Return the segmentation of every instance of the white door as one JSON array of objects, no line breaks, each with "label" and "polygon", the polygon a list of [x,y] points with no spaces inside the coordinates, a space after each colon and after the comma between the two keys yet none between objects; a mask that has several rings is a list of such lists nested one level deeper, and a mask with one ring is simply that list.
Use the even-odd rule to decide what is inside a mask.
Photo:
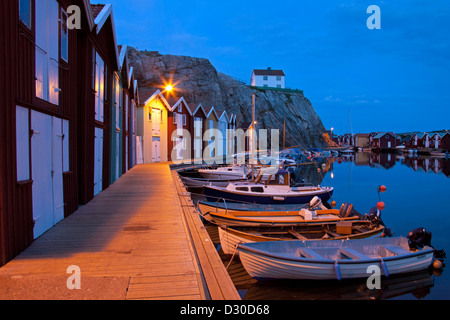
[{"label": "white door", "polygon": [[116,132],[116,148],[115,153],[116,151],[115,158],[115,178],[116,180],[119,179],[120,175],[120,166],[119,168],[120,160],[120,133],[118,132]]},{"label": "white door", "polygon": [[64,218],[64,208],[63,185],[63,140],[64,136],[63,131],[63,122],[61,119],[53,117],[53,123],[52,146],[52,167],[53,193],[53,197],[54,219],[53,224],[55,224]]},{"label": "white door", "polygon": [[388,148],[391,148],[391,143],[392,142],[388,141]]},{"label": "white door", "polygon": [[31,111],[31,123],[30,127],[32,131],[31,143],[32,181],[33,179],[32,194],[33,200],[34,238],[38,237],[57,223],[64,218],[63,172],[63,140],[64,136],[63,132],[64,126],[62,120],[36,111]]},{"label": "white door", "polygon": [[95,128],[94,151],[94,196],[101,192],[103,188],[103,175],[102,177],[103,171],[103,130],[99,128]]},{"label": "white door", "polygon": [[153,137],[152,144],[152,162],[160,162],[160,138],[158,137]]}]

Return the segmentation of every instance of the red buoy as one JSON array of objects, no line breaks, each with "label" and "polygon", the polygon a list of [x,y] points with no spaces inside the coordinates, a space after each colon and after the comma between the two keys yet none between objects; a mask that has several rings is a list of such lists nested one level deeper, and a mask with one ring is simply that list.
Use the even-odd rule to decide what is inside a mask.
[{"label": "red buoy", "polygon": [[331,201],[331,207],[334,208],[336,207],[336,201],[332,200],[334,201]]},{"label": "red buoy", "polygon": [[385,205],[383,201],[382,203],[381,201],[377,203],[377,206],[378,210],[382,211],[383,210],[385,209]]},{"label": "red buoy", "polygon": [[379,187],[379,191],[383,193],[387,190],[386,186],[382,185]]}]

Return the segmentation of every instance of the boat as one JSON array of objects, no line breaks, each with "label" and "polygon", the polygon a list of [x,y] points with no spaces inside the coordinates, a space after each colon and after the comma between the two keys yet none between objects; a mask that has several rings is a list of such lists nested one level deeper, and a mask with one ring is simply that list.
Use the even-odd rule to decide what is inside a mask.
[{"label": "boat", "polygon": [[321,280],[361,278],[368,278],[372,273],[371,268],[378,267],[381,275],[389,277],[389,275],[409,273],[426,269],[433,263],[434,258],[433,254],[434,250],[429,245],[414,251],[409,248],[408,240],[403,237],[395,237],[391,238],[382,238],[351,240],[309,241],[273,241],[239,244],[237,248],[241,262],[249,275],[258,280],[271,279],[308,279]]},{"label": "boat", "polygon": [[306,209],[302,209],[299,211],[251,211],[241,212],[237,210],[235,214],[227,213],[217,213],[213,211],[209,211],[202,215],[205,219],[218,225],[233,226],[289,226],[293,225],[297,226],[328,223],[335,223],[341,221],[350,221],[359,219],[360,217],[356,216],[342,217],[337,209],[331,209],[312,211]]},{"label": "boat", "polygon": [[180,178],[185,186],[189,188],[202,188],[206,185],[219,186],[225,187],[231,182],[247,181],[245,180],[248,180],[243,178],[225,179],[207,179],[194,177],[190,177],[180,176]]},{"label": "boat", "polygon": [[224,180],[240,178],[246,178],[250,170],[244,165],[232,165],[230,166],[224,166],[213,169],[199,169],[198,172],[203,178],[207,179]]},{"label": "boat", "polygon": [[307,207],[307,204],[269,204],[269,205],[253,203],[249,203],[227,202],[222,200],[224,199],[220,199],[215,201],[207,201],[201,200],[197,202],[197,206],[199,210],[207,211],[211,211],[224,213],[228,210],[235,211],[291,211],[300,210]]},{"label": "boat", "polygon": [[294,241],[299,240],[307,242],[312,241],[358,239],[380,236],[385,229],[384,225],[373,225],[371,221],[365,220],[353,220],[355,221],[335,222],[326,222],[322,224],[312,224],[300,226],[266,226],[258,227],[236,226],[218,226],[221,248],[225,254],[234,254],[238,244],[256,242],[275,242]]},{"label": "boat", "polygon": [[340,209],[328,209],[323,205],[318,197],[315,197],[308,205],[303,208],[295,210],[271,211],[259,210],[261,211],[251,211],[233,210],[225,208],[216,207],[205,204],[201,202],[197,203],[198,210],[206,220],[218,225],[227,226],[292,226],[290,225],[301,226],[312,225],[316,224],[335,223],[342,221],[349,221],[361,219],[362,215],[353,210],[353,205],[349,204],[343,204]]},{"label": "boat", "polygon": [[204,191],[207,201],[216,201],[220,199],[224,199],[228,202],[254,203],[265,204],[294,204],[309,203],[315,196],[319,197],[322,201],[327,201],[331,196],[334,188],[309,185],[297,186],[291,186],[290,181],[289,172],[285,170],[279,170],[276,174],[269,175],[265,181],[261,178],[266,174],[260,174],[257,179],[253,181],[230,183],[227,187],[205,186]]}]

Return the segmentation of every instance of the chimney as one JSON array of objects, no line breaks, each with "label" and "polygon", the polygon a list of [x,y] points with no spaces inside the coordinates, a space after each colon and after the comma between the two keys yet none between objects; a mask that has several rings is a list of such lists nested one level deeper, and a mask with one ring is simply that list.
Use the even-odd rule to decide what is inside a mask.
[{"label": "chimney", "polygon": [[268,67],[267,69],[270,74],[271,72],[271,67]]}]

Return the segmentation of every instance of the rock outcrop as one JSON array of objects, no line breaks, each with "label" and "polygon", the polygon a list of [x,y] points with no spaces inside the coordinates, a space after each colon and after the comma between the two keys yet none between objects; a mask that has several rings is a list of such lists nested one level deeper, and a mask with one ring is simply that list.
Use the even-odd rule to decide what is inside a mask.
[{"label": "rock outcrop", "polygon": [[285,118],[285,127],[286,147],[299,146],[303,148],[318,147],[323,147],[327,145],[324,135],[326,131],[319,117],[316,113],[310,101],[304,96],[302,91],[296,90],[276,90],[251,87],[242,82],[222,73],[219,73],[207,59],[172,55],[161,55],[156,52],[138,51],[133,48],[128,48],[128,58],[133,69],[134,76],[139,81],[139,91],[152,90],[157,87],[162,87],[164,83],[170,82],[174,83],[179,97],[183,96],[188,103],[196,105],[200,103],[206,108],[214,107],[220,111],[225,110],[237,115],[237,124],[251,122],[252,110],[252,94],[255,93],[256,101],[256,119],[258,123],[257,128],[280,129],[280,144],[282,144],[283,134],[283,124]]}]

